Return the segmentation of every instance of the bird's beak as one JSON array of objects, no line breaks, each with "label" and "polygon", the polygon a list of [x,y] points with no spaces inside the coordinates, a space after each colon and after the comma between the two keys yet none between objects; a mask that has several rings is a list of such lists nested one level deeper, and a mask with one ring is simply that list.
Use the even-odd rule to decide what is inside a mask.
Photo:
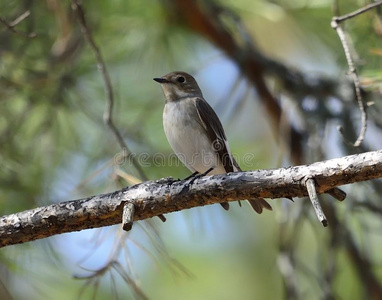
[{"label": "bird's beak", "polygon": [[171,82],[164,78],[153,78],[153,80],[157,82],[162,84],[163,83],[169,83]]}]

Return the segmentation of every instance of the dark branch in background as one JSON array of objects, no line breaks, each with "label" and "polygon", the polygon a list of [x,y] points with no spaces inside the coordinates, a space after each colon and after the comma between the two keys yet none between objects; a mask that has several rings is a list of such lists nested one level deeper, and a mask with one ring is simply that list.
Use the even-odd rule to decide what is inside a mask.
[{"label": "dark branch in background", "polygon": [[16,24],[17,25],[31,14],[29,10],[25,12],[13,21],[11,22],[7,22],[4,18],[0,17],[0,23],[4,24],[9,30],[18,35],[24,37],[29,38],[33,38],[37,36],[37,34],[33,32],[29,33],[25,33],[19,30],[15,29]]},{"label": "dark branch in background", "polygon": [[[269,90],[265,82],[265,72],[274,68],[266,68],[266,60],[264,56],[257,51],[252,43],[246,37],[246,47],[243,47],[235,40],[219,17],[220,13],[225,13],[224,9],[215,3],[208,2],[205,9],[202,7],[200,2],[191,0],[173,0],[174,15],[179,19],[179,22],[184,22],[187,27],[208,39],[221,49],[232,59],[237,63],[241,70],[256,88],[261,98],[277,132],[280,126],[279,125],[282,114],[282,110],[278,101]],[[303,154],[302,147],[302,135],[290,124],[291,130],[291,136],[285,140],[289,141],[290,154],[294,163],[298,164],[302,163]]]},{"label": "dark branch in background", "polygon": [[373,265],[362,252],[351,234],[346,230],[344,237],[344,241],[346,245],[347,254],[355,266],[358,272],[360,279],[367,291],[371,299],[381,299],[382,295],[382,287],[380,279],[372,272]]},{"label": "dark branch in background", "polygon": [[347,226],[347,224],[341,224],[340,220],[339,220],[337,211],[333,205],[329,205],[327,211],[328,217],[331,221],[331,225],[329,229],[332,235],[332,242],[337,249],[342,244],[344,250],[356,271],[356,273],[359,277],[360,281],[368,294],[368,299],[381,299],[382,291],[382,287],[381,282],[373,271],[373,263],[369,260],[368,255],[365,255],[359,248],[353,236],[349,230],[344,230]]},{"label": "dark branch in background", "polygon": [[[117,224],[122,222],[123,209],[126,203],[134,204],[134,221],[150,218],[158,215],[209,204],[253,198],[282,198],[303,197],[308,195],[305,184],[306,178],[314,178],[316,191],[319,195],[340,185],[378,178],[382,178],[382,150],[334,159],[309,165],[269,170],[262,170],[224,174],[196,179],[194,184],[190,185],[188,181],[175,181],[170,178],[153,181],[149,181],[111,193],[51,205],[6,216],[0,217],[0,247],[35,240],[62,233]],[[130,223],[128,215],[124,220]]]},{"label": "dark branch in background", "polygon": [[[232,12],[212,1],[207,1],[202,3],[202,1],[180,0],[172,0],[169,11],[173,10],[173,14],[169,16],[177,19],[178,21],[201,36],[209,40],[229,56],[239,67],[243,73],[257,90],[269,115],[278,138],[283,137],[288,145],[290,150],[291,161],[295,164],[301,164],[303,161],[303,148],[304,132],[297,131],[290,122],[286,124],[290,129],[288,135],[284,137],[279,128],[286,128],[285,124],[279,124],[284,120],[281,106],[277,98],[273,96],[265,82],[266,75],[272,75],[280,86],[282,86],[284,92],[290,93],[294,99],[299,100],[309,95],[319,99],[331,96],[342,98],[338,93],[338,82],[327,78],[315,77],[308,76],[294,69],[286,67],[285,65],[268,57],[257,48],[241,20]],[[223,15],[230,18],[237,28],[238,34],[245,43],[239,42],[233,37],[232,31],[221,18]]]},{"label": "dark branch in background", "polygon": [[[93,51],[97,61],[97,65],[102,77],[105,84],[106,96],[107,100],[106,104],[106,108],[104,114],[104,121],[113,133],[116,138],[123,152],[126,153],[126,156],[134,166],[143,180],[147,180],[147,178],[138,162],[136,160],[134,155],[132,155],[120,132],[114,124],[112,117],[113,108],[114,100],[114,96],[111,82],[110,77],[105,64],[101,53],[93,38],[89,28],[86,23],[85,14],[81,4],[76,0],[72,0],[72,8],[76,14],[81,27],[82,32],[85,38]],[[124,149],[127,151],[123,151]]]},{"label": "dark branch in background", "polygon": [[[331,27],[336,30],[342,45],[344,49],[345,56],[349,67],[349,71],[353,78],[354,85],[356,98],[361,112],[361,128],[360,133],[357,139],[354,143],[354,147],[359,147],[362,143],[364,139],[366,131],[367,125],[367,114],[364,102],[363,102],[359,78],[350,52],[349,46],[347,42],[345,33],[340,24],[342,22],[357,16],[369,10],[379,6],[382,4],[382,0],[377,2],[373,3],[366,6],[353,12],[339,17],[337,16],[332,18]],[[339,130],[342,134],[342,129],[340,126]]]}]

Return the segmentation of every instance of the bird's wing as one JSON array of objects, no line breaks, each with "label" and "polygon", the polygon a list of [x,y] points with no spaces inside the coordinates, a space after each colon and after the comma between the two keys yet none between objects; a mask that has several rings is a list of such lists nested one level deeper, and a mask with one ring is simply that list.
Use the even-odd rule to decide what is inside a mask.
[{"label": "bird's wing", "polygon": [[218,154],[219,158],[221,161],[227,173],[228,172],[234,172],[234,165],[228,144],[223,127],[218,117],[212,108],[204,99],[200,98],[196,98],[194,104],[195,104],[200,121],[201,125],[205,128],[208,136],[213,143],[214,148]]},{"label": "bird's wing", "polygon": [[[200,124],[205,128],[208,135],[210,139],[214,143],[214,147],[218,154],[220,159],[221,160],[226,171],[227,172],[241,171],[239,166],[234,157],[232,157],[223,127],[218,117],[212,108],[204,99],[200,98],[196,98],[195,104],[200,121]],[[272,207],[262,198],[254,198],[252,199],[248,199],[248,201],[251,206],[257,213],[261,214],[264,208],[268,210],[272,210]],[[224,208],[228,210],[230,204],[226,203],[221,203]]]}]

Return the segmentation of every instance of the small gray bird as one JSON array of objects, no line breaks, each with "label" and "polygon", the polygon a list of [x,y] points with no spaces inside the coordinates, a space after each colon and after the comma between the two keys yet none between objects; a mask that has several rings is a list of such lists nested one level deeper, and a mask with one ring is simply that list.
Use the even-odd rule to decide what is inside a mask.
[{"label": "small gray bird", "polygon": [[[202,174],[207,172],[210,175],[241,171],[231,152],[223,127],[218,117],[212,108],[204,99],[201,91],[195,79],[190,75],[184,72],[172,72],[160,78],[154,78],[154,80],[160,83],[166,100],[163,115],[163,125],[166,136],[172,148],[182,163],[192,172]],[[272,211],[272,207],[262,198],[248,200],[253,209],[260,214],[264,208]],[[229,210],[229,203],[222,203],[223,209]]]}]

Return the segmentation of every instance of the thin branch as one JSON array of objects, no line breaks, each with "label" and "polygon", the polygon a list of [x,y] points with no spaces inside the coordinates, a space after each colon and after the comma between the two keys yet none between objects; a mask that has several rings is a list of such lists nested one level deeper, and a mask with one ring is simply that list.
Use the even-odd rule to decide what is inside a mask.
[{"label": "thin branch", "polygon": [[111,193],[93,196],[88,198],[60,203],[34,209],[6,216],[0,217],[0,247],[35,240],[62,233],[117,224],[121,223],[124,203],[132,203],[135,208],[134,221],[141,220],[164,214],[194,207],[252,198],[279,198],[304,197],[308,195],[304,182],[309,177],[315,180],[317,193],[321,194],[338,186],[382,177],[382,150],[329,160],[308,165],[268,170],[261,170],[226,174],[199,178],[184,192],[187,181],[175,181],[171,178],[149,181]]},{"label": "thin branch", "polygon": [[340,0],[334,0],[333,3],[332,8],[334,15],[338,15],[340,14],[339,5],[338,1]]},{"label": "thin branch", "polygon": [[122,219],[122,226],[123,230],[127,231],[131,230],[133,224],[133,220],[134,216],[135,208],[133,204],[129,202],[125,203],[124,205]]},{"label": "thin branch", "polygon": [[13,21],[8,24],[13,27],[14,27],[19,24],[19,23],[25,19],[30,15],[30,11],[28,10],[27,10]]},{"label": "thin branch", "polygon": [[338,17],[338,16],[333,18],[334,21],[339,24],[340,23],[347,20],[357,16],[361,14],[378,6],[382,5],[382,1],[377,1],[355,11],[345,15]]},{"label": "thin branch", "polygon": [[314,179],[310,178],[308,178],[305,183],[308,193],[310,199],[315,212],[318,219],[322,224],[325,228],[328,224],[328,223],[325,215],[318,200],[318,196],[316,192],[315,184]]},{"label": "thin branch", "polygon": [[121,265],[117,262],[114,263],[114,268],[125,281],[129,286],[131,286],[134,293],[137,299],[143,300],[147,300],[149,299],[143,292],[139,287],[135,281],[129,276]]},{"label": "thin branch", "polygon": [[[357,139],[353,145],[358,148],[362,143],[366,132],[367,124],[367,115],[365,107],[363,101],[361,93],[360,85],[360,81],[355,67],[353,62],[348,44],[346,38],[345,34],[341,26],[337,22],[332,21],[331,25],[333,29],[335,29],[339,37],[342,44],[349,68],[349,71],[353,78],[354,85],[355,89],[356,98],[361,112],[361,130],[359,135]],[[340,133],[343,131],[339,129]]]},{"label": "thin branch", "polygon": [[355,202],[354,205],[355,208],[362,208],[366,209],[372,213],[375,214],[380,215],[382,218],[382,206],[379,206],[371,202],[362,202],[358,201],[360,202]]},{"label": "thin branch", "polygon": [[361,281],[363,286],[367,289],[368,294],[370,298],[368,299],[381,299],[382,293],[382,287],[380,279],[372,272],[372,267],[373,265],[365,254],[361,252],[350,232],[346,230],[346,234],[344,236],[345,244],[345,248],[347,253],[349,257],[356,269]]},{"label": "thin branch", "polygon": [[81,27],[82,32],[86,40],[90,46],[93,51],[97,61],[97,66],[102,76],[105,85],[106,97],[107,100],[104,115],[104,122],[110,129],[113,133],[117,140],[123,152],[126,153],[126,156],[137,170],[140,176],[143,180],[147,180],[147,178],[138,162],[136,160],[135,156],[131,154],[131,153],[121,134],[117,128],[114,124],[112,117],[114,101],[114,95],[110,77],[101,53],[91,34],[90,29],[87,25],[85,14],[84,10],[81,4],[76,0],[72,0],[72,9],[76,14]]},{"label": "thin branch", "polygon": [[362,143],[364,139],[367,127],[367,114],[365,106],[363,102],[360,85],[360,81],[350,52],[349,46],[347,42],[345,33],[340,24],[342,22],[357,16],[369,10],[381,5],[382,1],[377,2],[373,3],[366,6],[351,13],[338,17],[333,17],[331,24],[331,27],[336,30],[344,50],[345,56],[349,67],[349,71],[353,78],[354,85],[356,97],[361,114],[361,128],[360,133],[357,139],[353,145],[358,148]]},{"label": "thin branch", "polygon": [[331,195],[331,196],[339,201],[341,201],[345,200],[346,196],[346,193],[343,191],[337,188],[334,188],[325,192],[330,195]]},{"label": "thin branch", "polygon": [[21,31],[14,28],[17,25],[26,18],[30,15],[30,11],[28,10],[11,22],[7,22],[4,18],[0,17],[0,22],[6,26],[9,30],[18,35],[23,37],[30,38],[34,38],[38,35],[37,34],[33,32],[29,33],[25,33]]},{"label": "thin branch", "polygon": [[331,220],[331,225],[329,229],[332,235],[332,241],[336,243],[341,242],[343,251],[347,254],[350,260],[350,263],[354,268],[362,283],[362,287],[364,287],[368,294],[367,299],[381,299],[382,291],[382,286],[380,280],[373,271],[374,265],[369,259],[370,257],[360,250],[355,238],[352,234],[347,225],[340,223],[336,209],[327,209],[328,218]]}]

